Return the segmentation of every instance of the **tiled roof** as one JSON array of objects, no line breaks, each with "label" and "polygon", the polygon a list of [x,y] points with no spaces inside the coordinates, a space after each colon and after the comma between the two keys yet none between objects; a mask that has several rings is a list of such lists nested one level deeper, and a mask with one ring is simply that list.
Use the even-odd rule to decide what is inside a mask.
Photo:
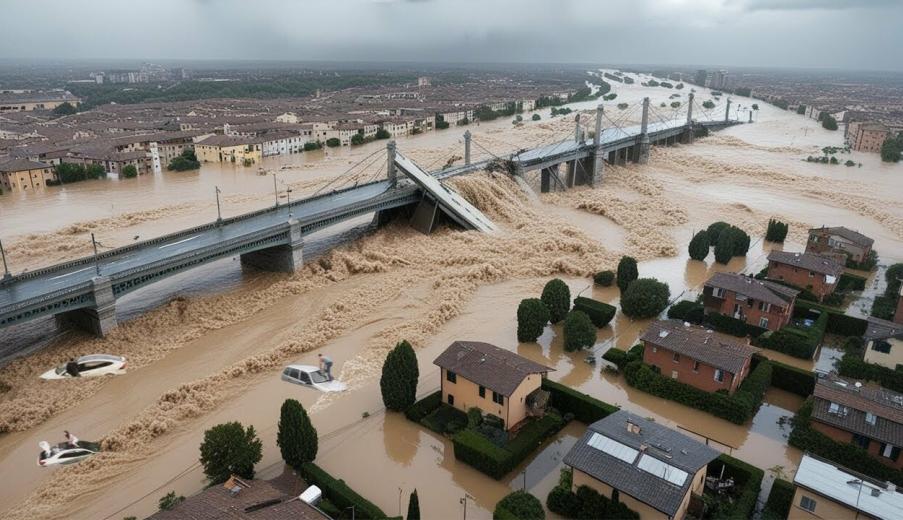
[{"label": "tiled roof", "polygon": [[833,276],[838,277],[843,273],[844,267],[834,259],[826,256],[812,253],[801,253],[778,251],[771,251],[768,256],[768,260],[820,273]]},{"label": "tiled roof", "polygon": [[814,228],[809,230],[810,236],[814,232],[819,232],[837,235],[842,237],[852,242],[860,245],[869,247],[873,245],[874,240],[858,232],[842,226],[830,227],[823,227],[819,228]]},{"label": "tiled roof", "polygon": [[510,396],[528,375],[536,373],[546,373],[555,369],[541,365],[512,352],[484,342],[455,341],[433,361],[437,366],[453,372],[470,381],[506,396]]},{"label": "tiled roof", "polygon": [[261,143],[262,139],[259,137],[248,137],[219,135],[212,135],[196,143],[195,145],[224,147],[239,146]]},{"label": "tiled roof", "polygon": [[893,322],[870,316],[867,319],[868,322],[866,330],[863,336],[865,340],[884,339],[894,338],[899,339],[903,339],[903,324]]},{"label": "tiled roof", "polygon": [[[813,419],[854,433],[858,433],[877,440],[899,446],[903,445],[903,394],[899,394],[875,385],[856,386],[857,381],[850,379],[843,379],[833,375],[818,379],[814,392]],[[877,416],[874,426],[866,421],[866,412]],[[831,402],[847,409],[845,414],[842,408],[832,414],[830,410]]]},{"label": "tiled roof", "polygon": [[751,277],[740,274],[719,272],[715,274],[706,282],[705,286],[717,287],[743,295],[755,300],[785,307],[800,291],[788,287],[777,283],[765,280],[757,280]]},{"label": "tiled roof", "polygon": [[14,159],[0,164],[0,171],[5,172],[14,172],[39,169],[51,168],[51,165],[44,163],[36,162],[22,158],[20,159]]},{"label": "tiled roof", "polygon": [[727,371],[736,375],[758,349],[737,340],[696,325],[688,325],[677,320],[659,320],[649,326],[640,339],[649,343],[679,354],[684,355],[710,365]]},{"label": "tiled roof", "polygon": [[[717,451],[676,431],[643,418],[623,409],[590,425],[582,439],[578,441],[563,459],[564,463],[670,516],[674,516],[691,486],[694,474],[720,455]],[[640,462],[646,456],[658,461],[652,465],[662,468],[673,467],[688,474],[680,485],[668,480],[665,473],[657,474],[641,468],[649,466]],[[599,440],[613,445],[616,449],[598,448]],[[639,427],[633,432],[628,429],[628,423]]]}]

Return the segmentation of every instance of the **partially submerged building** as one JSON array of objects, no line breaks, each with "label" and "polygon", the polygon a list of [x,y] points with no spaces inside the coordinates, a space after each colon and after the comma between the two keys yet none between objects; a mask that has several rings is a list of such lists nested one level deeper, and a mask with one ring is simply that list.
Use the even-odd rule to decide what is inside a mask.
[{"label": "partially submerged building", "polygon": [[730,273],[715,273],[705,284],[703,291],[703,301],[707,313],[715,312],[741,320],[748,324],[774,331],[790,323],[796,298],[800,291],[768,280],[760,280],[740,274]]},{"label": "partially submerged building", "polygon": [[842,226],[813,228],[809,230],[806,252],[835,256],[839,262],[845,264],[848,259],[856,263],[860,263],[868,259],[872,251],[874,240],[861,233]]},{"label": "partially submerged building", "polygon": [[511,430],[529,417],[542,414],[548,397],[540,387],[543,378],[554,369],[534,362],[515,353],[484,342],[454,341],[433,363],[441,368],[440,381],[443,402],[465,412],[471,408],[478,408],[484,412],[501,418],[505,429]]},{"label": "partially submerged building", "polygon": [[642,519],[683,519],[693,495],[702,495],[705,483],[707,465],[719,456],[719,452],[683,434],[624,410],[620,410],[592,424],[563,459],[564,464],[573,469],[573,488],[586,485],[607,498],[617,500],[638,513]]},{"label": "partially submerged building", "polygon": [[844,270],[844,266],[833,257],[812,253],[804,253],[777,251],[771,251],[768,256],[768,265],[767,278],[782,281],[811,292],[821,301],[835,291],[839,278]]},{"label": "partially submerged building", "polygon": [[52,165],[22,158],[24,159],[14,159],[4,162],[0,162],[0,187],[6,191],[33,191],[42,188],[47,185],[47,181],[55,181],[55,175]]}]

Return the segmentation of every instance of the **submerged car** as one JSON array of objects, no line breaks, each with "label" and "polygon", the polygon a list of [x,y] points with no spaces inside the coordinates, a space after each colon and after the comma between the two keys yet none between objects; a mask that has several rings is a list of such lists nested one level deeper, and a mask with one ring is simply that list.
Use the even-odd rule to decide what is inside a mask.
[{"label": "submerged car", "polygon": [[324,392],[338,392],[346,389],[347,385],[341,382],[334,380],[329,380],[324,373],[314,366],[306,365],[289,365],[283,369],[281,379],[288,382],[311,387]]},{"label": "submerged car", "polygon": [[100,444],[86,441],[79,441],[75,447],[67,443],[61,443],[56,446],[51,447],[49,443],[42,440],[39,444],[41,451],[37,462],[39,466],[44,467],[69,464],[79,462],[97,453],[100,449]]},{"label": "submerged car", "polygon": [[[78,372],[80,377],[90,377],[110,374],[113,375],[120,375],[125,373],[126,363],[126,358],[119,356],[103,354],[93,354],[79,357],[75,360]],[[43,379],[64,379],[74,377],[66,371],[67,363],[63,363],[57,367],[46,372],[40,376]]]}]

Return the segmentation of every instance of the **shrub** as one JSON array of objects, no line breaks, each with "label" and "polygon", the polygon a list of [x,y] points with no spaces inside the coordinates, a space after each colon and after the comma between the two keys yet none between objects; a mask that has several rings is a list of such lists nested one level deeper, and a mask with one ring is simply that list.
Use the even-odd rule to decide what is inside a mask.
[{"label": "shrub", "polygon": [[601,286],[607,287],[611,286],[614,281],[615,277],[615,273],[610,270],[606,270],[598,272],[594,275],[594,283]]},{"label": "shrub", "polygon": [[892,320],[894,316],[896,308],[896,303],[895,298],[884,295],[880,295],[875,297],[870,311],[870,315],[885,320]]},{"label": "shrub", "polygon": [[170,163],[167,167],[168,170],[175,171],[183,171],[195,169],[199,169],[201,165],[196,156],[194,150],[190,149],[184,149],[180,155],[172,159]]},{"label": "shrub", "polygon": [[836,131],[838,128],[838,124],[835,118],[828,114],[824,114],[822,121],[822,127],[828,130]]},{"label": "shrub", "polygon": [[326,140],[326,146],[329,147],[337,147],[341,145],[341,142],[339,138],[337,138],[333,137]]},{"label": "shrub", "polygon": [[887,283],[885,291],[885,296],[896,298],[899,294],[901,279],[903,279],[903,263],[895,263],[888,267],[885,273],[885,279]]},{"label": "shrub", "polygon": [[557,323],[564,319],[570,309],[571,300],[569,287],[561,280],[556,278],[547,282],[542,292],[541,300],[549,310],[550,318],[551,323]]},{"label": "shrub", "polygon": [[494,520],[545,520],[545,512],[539,499],[525,491],[519,490],[506,496],[500,501],[496,505],[493,515]]},{"label": "shrub", "polygon": [[717,244],[719,238],[722,232],[730,228],[730,224],[722,221],[718,221],[709,225],[706,230],[710,244],[713,245]]},{"label": "shrub", "polygon": [[437,433],[442,434],[454,434],[466,428],[468,421],[468,415],[464,412],[445,403],[441,403],[439,406],[421,420],[420,424]]},{"label": "shrub", "polygon": [[709,237],[707,232],[703,230],[696,233],[691,240],[688,246],[688,250],[690,258],[696,260],[703,260],[708,256],[710,249]]},{"label": "shrub", "polygon": [[393,350],[389,353],[383,365],[380,381],[380,387],[384,404],[388,410],[403,411],[413,405],[416,399],[416,392],[419,375],[419,370],[416,355],[408,342],[403,340],[397,344]]},{"label": "shrub", "polygon": [[722,232],[719,237],[716,243],[714,253],[716,262],[723,264],[727,264],[734,255],[735,246],[731,232]]},{"label": "shrub", "polygon": [[733,256],[745,256],[748,252],[751,240],[750,236],[746,232],[739,228],[732,225],[728,230],[731,235],[733,246]]},{"label": "shrub", "polygon": [[582,297],[577,297],[574,301],[573,311],[579,311],[585,313],[589,318],[595,327],[600,328],[604,327],[612,320],[616,313],[616,307],[590,298]]},{"label": "shrub", "polygon": [[725,315],[718,313],[710,313],[705,316],[704,323],[715,330],[738,337],[747,337],[745,336],[758,337],[767,330],[757,326],[747,324],[741,320]]},{"label": "shrub", "polygon": [[633,318],[650,318],[656,316],[667,307],[670,294],[668,285],[653,278],[643,278],[635,281],[629,285],[621,300],[621,309],[624,314]]},{"label": "shrub", "polygon": [[761,361],[768,361],[772,366],[772,378],[771,385],[775,387],[795,394],[804,397],[806,397],[813,394],[816,379],[815,373],[776,361],[767,358],[756,353],[753,358]]},{"label": "shrub", "polygon": [[595,343],[596,335],[596,329],[588,316],[583,311],[575,310],[568,313],[563,326],[564,348],[568,352],[579,350],[585,347],[590,347]]},{"label": "shrub", "polygon": [[715,103],[711,100],[707,100],[702,103],[702,107],[708,109],[714,109],[715,107]]},{"label": "shrub", "polygon": [[829,316],[829,312],[822,312],[812,326],[808,328],[802,328],[790,325],[784,327],[770,334],[759,337],[757,342],[758,346],[774,350],[803,359],[812,359],[814,353],[821,341],[826,330]]},{"label": "shrub", "polygon": [[322,490],[324,497],[342,511],[354,507],[356,518],[367,519],[384,519],[389,517],[375,505],[361,496],[348,486],[343,480],[335,478],[312,462],[303,464],[299,469],[301,475],[308,485],[316,485]]},{"label": "shrub", "polygon": [[[391,137],[391,136],[390,132],[389,132],[383,128],[379,128],[376,133],[375,135],[375,139],[381,140],[382,139],[387,139]],[[416,490],[415,493],[411,495],[415,498],[416,498]]]},{"label": "shrub", "polygon": [[774,219],[769,219],[765,239],[772,242],[783,243],[789,230],[789,225]]},{"label": "shrub", "polygon": [[618,366],[621,371],[631,362],[644,359],[643,358],[644,345],[638,344],[632,347],[626,352],[617,348],[612,347],[605,352],[602,357]]},{"label": "shrub", "polygon": [[405,520],[420,520],[419,500],[418,495],[416,489],[410,494],[407,514]]},{"label": "shrub", "polygon": [[314,142],[306,142],[303,147],[304,152],[305,151],[312,151],[316,150],[321,149],[323,145],[320,141],[316,141]]},{"label": "shrub", "polygon": [[867,362],[862,358],[860,353],[847,350],[841,359],[837,364],[838,373],[842,376],[865,380],[878,382],[882,387],[898,392],[903,393],[903,371],[891,369],[877,364]]},{"label": "shrub", "polygon": [[836,290],[839,291],[846,291],[850,290],[855,291],[861,291],[865,289],[866,279],[861,277],[845,273],[840,276]]},{"label": "shrub", "polygon": [[781,519],[787,518],[789,512],[792,504],[795,488],[793,484],[785,480],[776,478],[773,483],[765,505],[765,511]]},{"label": "shrub", "polygon": [[282,404],[277,434],[277,445],[280,449],[282,458],[289,466],[297,468],[305,462],[310,462],[314,460],[318,450],[318,438],[317,433],[301,403],[293,399],[286,399]]},{"label": "shrub", "polygon": [[478,427],[482,423],[483,415],[482,410],[477,407],[472,407],[467,410],[467,422],[466,424],[468,428],[474,428]]},{"label": "shrub", "polygon": [[138,176],[138,172],[136,166],[130,164],[122,167],[121,173],[123,178],[134,178]]},{"label": "shrub", "polygon": [[682,321],[698,324],[702,323],[705,318],[704,310],[704,306],[697,302],[689,300],[682,300],[668,308],[667,315],[668,319],[678,319]]},{"label": "shrub", "polygon": [[531,298],[522,300],[519,305],[517,311],[517,337],[519,342],[535,342],[542,333],[550,318],[550,313],[548,307],[539,299]]},{"label": "shrub", "polygon": [[610,520],[639,520],[640,515],[622,503],[613,501],[585,485],[579,487],[575,493],[568,487],[559,484],[548,495],[546,504],[549,510],[567,518]]},{"label": "shrub", "polygon": [[617,269],[617,283],[622,293],[626,291],[631,282],[632,282],[638,278],[638,273],[637,262],[633,257],[627,256],[623,256],[620,260]]},{"label": "shrub", "polygon": [[604,402],[559,383],[546,379],[542,379],[542,389],[550,393],[550,405],[563,414],[572,414],[575,419],[586,424],[590,424],[619,410],[619,407]]},{"label": "shrub", "polygon": [[745,520],[753,517],[763,477],[765,471],[725,454],[721,454],[718,458],[708,464],[707,469],[707,475],[721,475],[723,467],[725,478],[733,478],[735,485],[733,502],[726,506],[719,507],[717,511],[712,513],[712,518],[736,520]]},{"label": "shrub", "polygon": [[168,511],[173,509],[180,503],[185,500],[185,496],[177,496],[174,491],[171,491],[159,499],[158,504],[160,511]]},{"label": "shrub", "polygon": [[541,116],[538,114],[533,114],[531,118],[533,122],[534,121],[538,121],[541,120]]},{"label": "shrub", "polygon": [[233,474],[243,478],[250,479],[254,478],[254,465],[262,459],[262,443],[258,438],[252,425],[246,429],[237,421],[217,425],[205,431],[204,439],[200,447],[200,461],[204,468],[204,472],[211,484],[218,484],[226,481]]},{"label": "shrub", "polygon": [[365,140],[365,139],[363,135],[364,134],[358,133],[351,137],[350,143],[353,145],[357,145],[364,144]]},{"label": "shrub", "polygon": [[406,418],[415,422],[420,423],[422,419],[438,408],[442,403],[442,398],[441,389],[431,394],[416,402],[405,411]]}]

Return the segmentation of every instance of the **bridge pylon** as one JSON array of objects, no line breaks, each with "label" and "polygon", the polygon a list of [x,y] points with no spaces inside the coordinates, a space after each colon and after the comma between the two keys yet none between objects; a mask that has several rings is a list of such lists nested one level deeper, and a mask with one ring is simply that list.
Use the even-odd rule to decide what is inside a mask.
[{"label": "bridge pylon", "polygon": [[588,185],[595,186],[601,183],[604,173],[604,153],[601,145],[602,121],[604,110],[603,106],[599,104],[596,109],[596,114],[593,141],[593,152],[590,178],[588,180]]},{"label": "bridge pylon", "polygon": [[242,264],[251,266],[266,271],[292,273],[301,268],[303,264],[303,249],[304,243],[301,224],[297,219],[292,218],[287,223],[288,243],[239,255]]},{"label": "bridge pylon", "polygon": [[95,304],[90,307],[69,311],[56,315],[56,320],[59,325],[70,325],[93,334],[98,337],[104,337],[118,325],[115,313],[115,299],[110,278],[105,276],[98,276],[91,279],[92,295]]},{"label": "bridge pylon", "polygon": [[651,145],[647,130],[648,128],[649,105],[650,101],[649,97],[643,98],[642,112],[641,133],[639,137],[639,143],[637,148],[636,161],[640,164],[647,164],[649,159],[650,149]]}]

